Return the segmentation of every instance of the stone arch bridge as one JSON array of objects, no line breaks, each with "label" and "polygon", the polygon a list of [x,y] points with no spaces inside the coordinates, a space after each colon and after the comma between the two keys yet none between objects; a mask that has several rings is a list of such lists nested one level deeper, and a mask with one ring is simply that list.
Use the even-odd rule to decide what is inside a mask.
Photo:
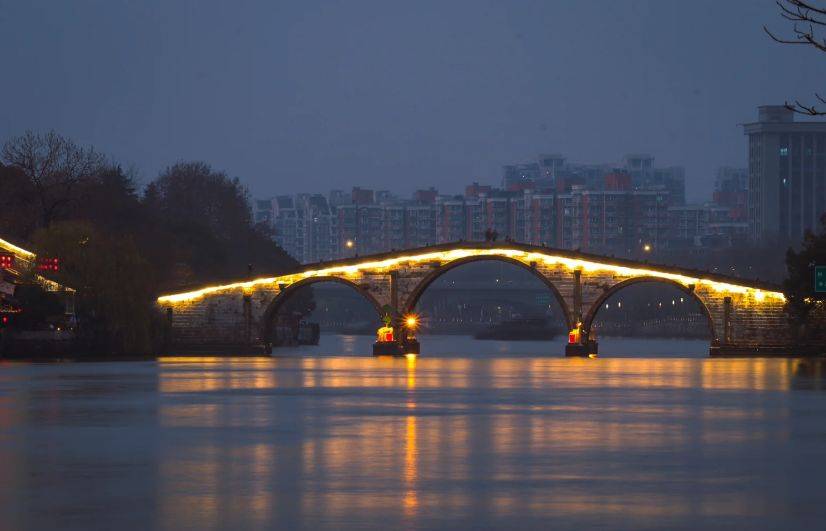
[{"label": "stone arch bridge", "polygon": [[586,341],[597,313],[611,295],[632,284],[650,282],[674,286],[698,301],[709,322],[712,354],[731,354],[782,349],[790,344],[784,311],[785,297],[778,287],[770,284],[701,271],[565,250],[506,242],[488,243],[461,242],[306,265],[277,276],[250,279],[158,297],[157,304],[165,311],[170,324],[170,348],[174,350],[225,351],[265,351],[274,318],[280,306],[301,287],[330,280],[350,286],[377,307],[377,324],[384,309],[392,308],[396,318],[412,311],[421,295],[436,278],[456,267],[473,261],[492,260],[510,263],[530,271],[544,283],[559,303],[568,327],[581,323],[582,336]]}]

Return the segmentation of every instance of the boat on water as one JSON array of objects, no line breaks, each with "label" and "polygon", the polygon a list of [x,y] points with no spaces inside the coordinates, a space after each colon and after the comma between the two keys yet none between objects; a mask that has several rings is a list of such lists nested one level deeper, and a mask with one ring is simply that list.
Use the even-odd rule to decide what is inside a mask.
[{"label": "boat on water", "polygon": [[559,331],[544,318],[527,318],[504,321],[493,325],[474,334],[474,339],[487,340],[549,340],[554,338],[558,335]]},{"label": "boat on water", "polygon": [[391,356],[398,357],[412,355],[418,355],[420,352],[420,345],[418,340],[412,340],[410,341],[397,342],[393,341],[388,342],[376,341],[373,346],[373,356]]},{"label": "boat on water", "polygon": [[418,316],[412,315],[405,318],[403,327],[401,327],[401,334],[397,335],[393,328],[389,317],[385,319],[385,324],[377,330],[377,338],[373,345],[373,356],[399,356],[418,355],[420,352],[420,345],[415,336],[415,331],[418,326]]}]

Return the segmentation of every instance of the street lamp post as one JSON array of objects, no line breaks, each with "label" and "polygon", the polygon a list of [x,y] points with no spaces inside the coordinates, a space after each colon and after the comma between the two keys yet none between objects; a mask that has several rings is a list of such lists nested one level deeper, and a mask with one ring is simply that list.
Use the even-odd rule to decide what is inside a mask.
[{"label": "street lamp post", "polygon": [[346,256],[351,256],[353,255],[356,248],[356,243],[354,239],[347,239],[344,244],[345,252]]}]

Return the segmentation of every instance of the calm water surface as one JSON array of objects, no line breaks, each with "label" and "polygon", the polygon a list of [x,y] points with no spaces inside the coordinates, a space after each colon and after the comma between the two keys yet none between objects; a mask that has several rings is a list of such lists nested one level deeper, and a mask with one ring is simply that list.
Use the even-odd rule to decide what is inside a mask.
[{"label": "calm water surface", "polygon": [[826,514],[826,367],[816,362],[784,359],[708,359],[705,342],[602,340],[600,360],[560,358],[560,345],[482,343],[454,337],[423,338],[424,355],[415,360],[367,358],[369,338],[324,337],[320,348],[277,351],[280,357],[219,359],[167,358],[157,362],[50,364],[0,363],[0,529],[253,529],[556,528],[560,529],[617,528],[822,529]]}]

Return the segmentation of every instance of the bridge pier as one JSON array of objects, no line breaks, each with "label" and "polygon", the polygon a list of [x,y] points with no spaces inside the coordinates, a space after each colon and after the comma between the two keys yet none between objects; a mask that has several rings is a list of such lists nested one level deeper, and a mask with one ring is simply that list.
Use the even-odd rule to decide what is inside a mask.
[{"label": "bridge pier", "polygon": [[706,272],[565,250],[507,242],[501,244],[461,242],[302,266],[278,276],[252,279],[158,297],[157,304],[167,312],[170,349],[197,348],[265,349],[273,316],[283,302],[297,289],[317,282],[334,281],[350,286],[363,295],[375,306],[379,314],[392,313],[396,325],[400,317],[413,309],[420,295],[439,276],[457,266],[479,260],[494,260],[525,267],[543,281],[558,300],[568,326],[582,329],[581,339],[566,348],[566,356],[585,356],[596,353],[598,345],[590,329],[598,310],[610,296],[630,285],[642,282],[654,282],[672,286],[684,291],[687,298],[696,300],[708,320],[714,342],[709,352],[713,356],[740,355],[772,355],[793,350],[784,309],[785,297],[777,286]]},{"label": "bridge pier", "polygon": [[573,305],[572,310],[573,326],[579,326],[582,321],[582,280],[581,276],[582,272],[579,268],[573,271]]}]

